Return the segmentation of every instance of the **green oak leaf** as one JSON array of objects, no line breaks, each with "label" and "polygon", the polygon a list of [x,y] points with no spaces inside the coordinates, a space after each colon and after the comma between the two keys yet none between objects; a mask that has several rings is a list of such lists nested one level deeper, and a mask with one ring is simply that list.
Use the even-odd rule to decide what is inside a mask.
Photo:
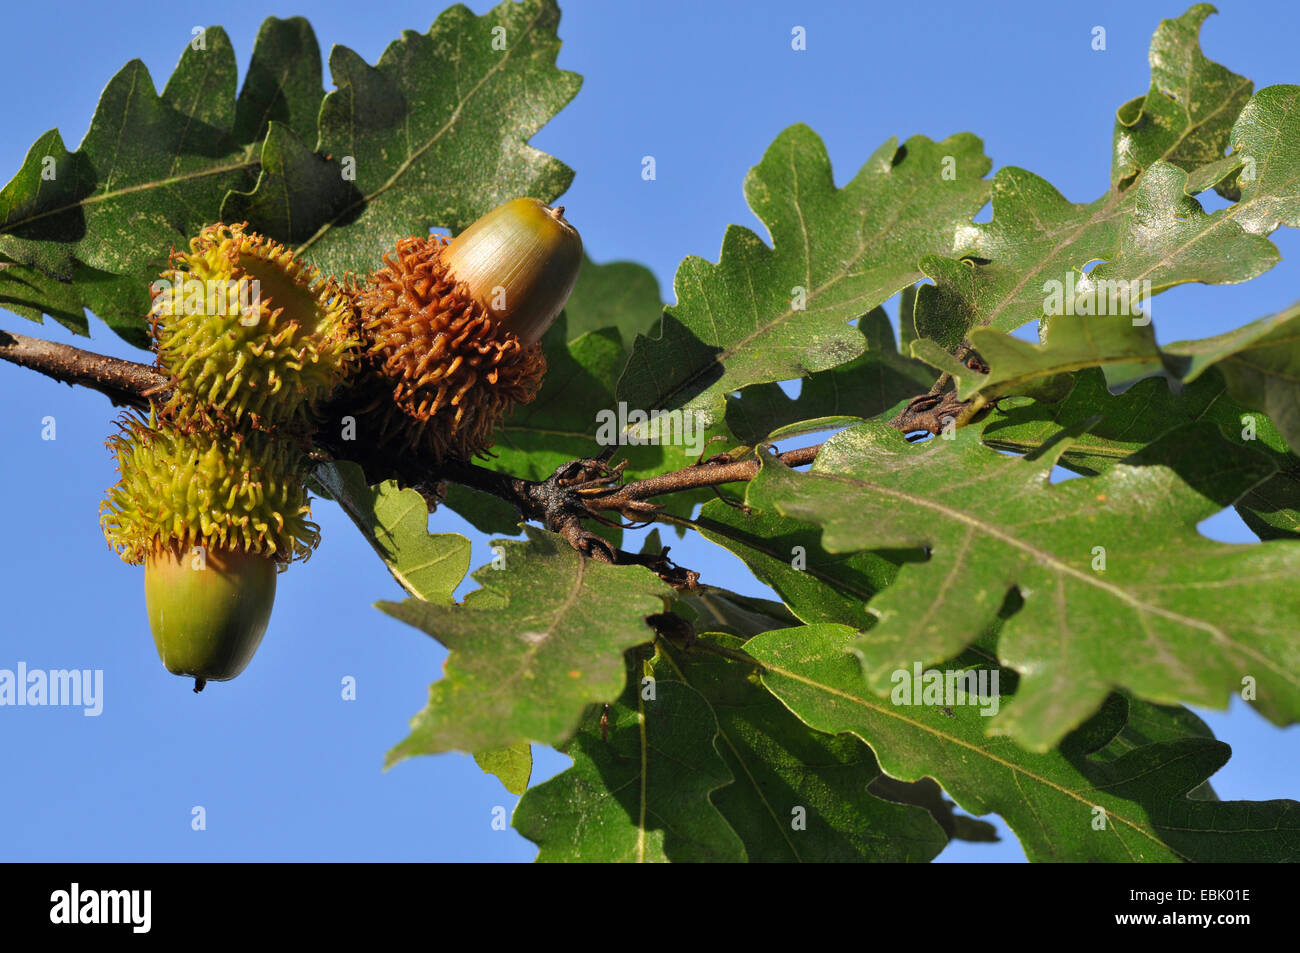
[{"label": "green oak leaf", "polygon": [[[708,701],[718,720],[718,747],[735,781],[712,794],[712,801],[743,841],[750,862],[880,862],[929,861],[947,844],[947,836],[926,810],[877,797],[868,790],[882,775],[869,748],[852,736],[813,732],[762,686],[741,652],[745,640],[714,632],[701,637],[701,645],[687,653],[662,647],[653,664],[659,687],[671,680],[691,686]],[[711,647],[730,654],[733,658],[710,653]]]},{"label": "green oak leaf", "polygon": [[[747,512],[720,499],[706,503],[692,525],[706,538],[740,557],[759,580],[774,589],[803,622],[838,622],[865,627],[875,622],[867,607],[868,601],[890,584],[898,573],[898,562],[910,554],[899,553],[894,560],[876,552],[828,553],[820,544],[820,529],[773,513],[754,510]],[[910,557],[920,560],[919,551]]]},{"label": "green oak leaf", "polygon": [[1261,89],[1243,109],[1232,130],[1231,139],[1233,154],[1243,165],[1237,179],[1241,194],[1240,200],[1231,209],[1242,228],[1254,234],[1267,235],[1281,225],[1300,228],[1300,85],[1277,85]]},{"label": "green oak leaf", "polygon": [[[1273,243],[1265,237],[1278,226],[1259,232],[1250,229],[1255,197],[1245,195],[1231,207],[1207,214],[1197,200],[1188,193],[1187,173],[1170,164],[1159,162],[1148,168],[1132,191],[1117,243],[1107,251],[1106,259],[1087,275],[1094,286],[1122,282],[1141,289],[1149,282],[1149,295],[1183,283],[1225,284],[1248,280],[1268,270],[1282,258]],[[1275,195],[1269,194],[1261,200],[1273,206]]]},{"label": "green oak leaf", "polygon": [[374,487],[367,485],[359,465],[344,461],[334,461],[316,467],[312,475],[353,521],[384,562],[399,585],[417,599],[444,605],[454,605],[453,592],[463,580],[469,567],[471,545],[468,539],[456,533],[431,534],[428,530],[428,503],[415,489],[401,489],[391,480]]},{"label": "green oak leaf", "polygon": [[577,729],[586,705],[617,696],[622,687],[624,650],[654,638],[644,617],[661,611],[672,590],[642,566],[611,566],[580,555],[560,537],[529,528],[527,541],[494,541],[500,557],[472,574],[482,587],[468,594],[463,606],[441,606],[413,598],[402,603],[380,602],[379,609],[428,633],[450,650],[442,679],[431,686],[427,706],[413,719],[411,734],[388,754],[388,765],[410,756],[454,750],[484,751],[526,741],[561,744]]},{"label": "green oak leaf", "polygon": [[219,27],[208,28],[185,49],[161,96],[140,60],[129,62],[105,87],[86,136],[75,152],[69,152],[57,130],[46,133],[32,146],[21,169],[0,194],[0,261],[32,267],[0,279],[0,303],[31,319],[47,313],[80,335],[88,332],[83,310],[93,311],[128,342],[143,347],[147,340],[148,284],[165,265],[171,247],[183,247],[205,225],[219,220],[227,193],[254,185],[267,121],[290,123],[314,140],[316,116],[321,96],[319,51],[310,25],[303,18],[265,20],[255,44],[246,83],[236,99],[237,64],[226,33]]},{"label": "green oak leaf", "polygon": [[917,263],[924,255],[951,251],[956,226],[976,213],[988,196],[988,184],[981,179],[991,167],[976,136],[961,133],[938,143],[917,135],[901,146],[892,138],[877,150],[848,185],[836,189],[824,143],[808,126],[795,125],[782,132],[745,179],[745,199],[772,236],[771,248],[749,229],[733,225],[726,230],[718,265],[693,256],[682,261],[675,279],[677,303],[666,310],[658,338],[638,337],[618,390],[619,399],[645,411],[687,408],[710,423],[722,417],[724,396],[745,386],[799,377],[846,363],[864,352],[865,336],[849,324],[921,277]]},{"label": "green oak leaf", "polygon": [[1122,189],[1156,160],[1167,160],[1188,172],[1222,159],[1232,124],[1251,96],[1252,82],[1205,57],[1199,46],[1199,33],[1204,20],[1216,10],[1211,4],[1199,3],[1178,18],[1160,21],[1150,46],[1151,86],[1146,94],[1122,105],[1117,112],[1114,137],[1111,184]]},{"label": "green oak leaf", "polygon": [[747,386],[737,398],[727,400],[725,418],[727,427],[741,443],[752,446],[765,441],[876,417],[903,400],[924,392],[933,384],[935,374],[920,361],[903,356],[897,349],[890,321],[884,309],[877,307],[860,319],[859,329],[867,340],[864,354],[838,367],[814,373],[803,380],[798,398],[790,398],[778,384],[768,383]]},{"label": "green oak leaf", "polygon": [[1089,476],[1103,472],[1172,429],[1201,419],[1215,422],[1229,442],[1236,442],[1249,453],[1262,452],[1272,458],[1278,472],[1239,498],[1234,505],[1246,524],[1263,539],[1300,536],[1300,458],[1288,451],[1287,443],[1266,416],[1251,411],[1228,395],[1222,374],[1213,368],[1174,393],[1163,379],[1145,379],[1120,395],[1111,394],[1099,369],[1089,369],[1069,376],[1073,386],[1067,398],[1056,402],[1003,401],[983,424],[983,441],[992,448],[1021,454],[1034,452],[1054,440],[1063,429],[1075,431],[1090,420],[1088,430],[1077,434],[1059,459],[1062,466]]},{"label": "green oak leaf", "polygon": [[[1151,295],[1183,282],[1226,283],[1248,280],[1272,267],[1281,257],[1267,236],[1283,223],[1294,227],[1300,219],[1300,86],[1272,86],[1259,91],[1240,109],[1241,85],[1231,74],[1208,67],[1195,44],[1195,32],[1208,10],[1193,8],[1173,30],[1184,44],[1182,56],[1171,56],[1168,43],[1153,57],[1154,89],[1180,90],[1176,113],[1190,109],[1186,126],[1170,114],[1143,121],[1132,102],[1121,108],[1119,122],[1138,120],[1117,141],[1116,184],[1093,203],[1071,203],[1041,177],[1014,167],[1001,168],[993,179],[993,220],[958,230],[954,258],[927,257],[921,266],[935,284],[920,287],[912,319],[917,333],[952,351],[969,329],[985,325],[1009,331],[1050,314],[1063,289],[1080,279],[1089,263],[1100,262],[1085,276],[1095,288],[1134,285],[1143,306]],[[1222,181],[1233,174],[1239,199],[1227,208],[1208,214],[1191,194]],[[1194,166],[1230,146],[1233,155]]]},{"label": "green oak leaf", "polygon": [[561,750],[573,758],[573,767],[525,792],[514,812],[513,825],[520,834],[539,845],[538,861],[631,862],[736,862],[745,860],[745,846],[709,798],[733,778],[717,747],[718,725],[708,702],[697,691],[677,681],[645,681],[645,666],[633,659],[622,694],[605,710],[598,705],[583,719],[580,732]]},{"label": "green oak leaf", "polygon": [[519,742],[509,746],[473,753],[474,760],[484,772],[492,774],[498,778],[509,792],[516,795],[522,795],[528,787],[533,765],[531,745],[527,742]]},{"label": "green oak leaf", "polygon": [[[1255,278],[1281,260],[1277,249],[1264,234],[1247,231],[1240,219],[1249,211],[1248,198],[1213,213],[1206,213],[1194,197],[1186,194],[1187,173],[1168,162],[1154,162],[1126,192],[1112,191],[1087,206],[1069,202],[1046,181],[1024,169],[1002,167],[993,179],[993,219],[988,223],[969,226],[959,234],[960,261],[934,255],[922,260],[922,269],[935,283],[920,287],[913,317],[917,333],[950,349],[972,328],[987,326],[1009,331],[1057,313],[1058,302],[1071,299],[1071,287],[1079,288],[1078,300],[1123,301],[1126,315],[1140,315],[1150,296],[1184,282],[1231,283]],[[1102,263],[1083,276],[1084,266],[1099,259]]]},{"label": "green oak leaf", "polygon": [[870,603],[878,621],[856,644],[870,690],[887,693],[894,671],[949,658],[974,641],[995,615],[1011,587],[1018,587],[1025,604],[1005,625],[999,638],[999,658],[1024,676],[1014,702],[996,719],[996,728],[1032,750],[1044,751],[1091,714],[1116,687],[1160,704],[1185,702],[1222,708],[1247,676],[1258,681],[1257,708],[1281,725],[1300,718],[1300,650],[1289,632],[1300,611],[1300,590],[1292,583],[1300,567],[1300,543],[1282,540],[1253,545],[1217,544],[1197,534],[1197,525],[1276,472],[1264,454],[1246,455],[1208,422],[1174,430],[1100,476],[1050,484],[1055,451],[1035,459],[1007,457],[982,446],[972,428],[917,446],[887,426],[868,423],[838,435],[826,444],[808,474],[797,474],[770,456],[746,496],[751,505],[824,526],[822,544],[829,552],[926,547],[931,558],[902,568],[896,581]]},{"label": "green oak leaf", "polygon": [[596,264],[584,253],[578,279],[565,306],[569,339],[576,339],[589,332],[610,328],[617,328],[624,348],[630,350],[637,334],[650,334],[658,325],[663,309],[658,283],[653,273],[643,265],[625,261]]},{"label": "green oak leaf", "polygon": [[[1191,383],[1213,366],[1225,379],[1228,393],[1239,403],[1267,414],[1292,449],[1300,449],[1300,307],[1300,303],[1278,313],[1216,336],[1158,346],[1150,326],[1136,325],[1127,317],[1079,317],[1061,314],[1044,322],[1045,344],[1034,344],[988,327],[974,330],[969,339],[990,369],[987,374],[953,367],[959,398],[966,400],[978,393],[985,401],[1010,393],[1023,393],[1049,379],[1091,367],[1101,367],[1112,391],[1120,392],[1144,377],[1159,373],[1174,382]],[[944,355],[929,342],[921,342],[916,350],[942,367]]]},{"label": "green oak leaf", "polygon": [[[281,229],[287,220],[297,251],[330,274],[366,273],[378,264],[380,253],[402,238],[442,227],[457,233],[495,206],[523,194],[550,201],[566,190],[574,174],[559,161],[528,145],[528,140],[578,92],[580,77],[556,68],[559,10],[554,0],[504,2],[479,17],[460,4],[442,12],[426,34],[407,30],[371,66],[346,46],[334,46],[328,60],[334,89],[324,97],[319,116],[319,138],[313,143],[300,131],[298,137],[315,149],[281,148],[278,166],[266,167],[246,203],[254,229],[262,225],[259,214]],[[332,169],[336,185],[317,194],[296,181],[300,175],[315,183],[328,181]]]},{"label": "green oak leaf", "polygon": [[288,127],[304,140],[314,143],[318,130],[318,116],[324,93],[321,82],[322,68],[319,44],[309,21],[301,16],[284,19],[268,17],[259,29],[243,85],[235,105],[234,138],[239,143],[256,143],[265,139],[271,121]]},{"label": "green oak leaf", "polygon": [[[932,776],[962,809],[977,815],[998,813],[1017,835],[1030,861],[1277,861],[1294,859],[1300,851],[1300,804],[1290,800],[1217,802],[1188,796],[1229,759],[1230,747],[1196,731],[1134,747],[1121,754],[1096,757],[1125,727],[1129,707],[1122,695],[1114,694],[1088,722],[1062,739],[1058,749],[1035,753],[988,734],[985,704],[901,704],[868,691],[851,649],[857,634],[850,626],[816,625],[765,633],[748,642],[745,650],[764,666],[763,683],[809,726],[828,733],[851,732],[869,744],[887,775],[910,781]],[[982,659],[963,655],[944,667],[958,673],[979,667]]]},{"label": "green oak leaf", "polygon": [[108,82],[86,135],[76,152],[68,152],[57,130],[45,134],[32,146],[20,171],[0,193],[0,251],[59,279],[71,279],[75,261],[109,273],[145,277],[163,263],[172,246],[182,246],[215,216],[225,192],[248,183],[255,161],[232,137],[237,71],[234,54],[224,29],[214,26],[204,31],[205,49],[187,45],[174,73],[160,95],[142,61],[133,60]]}]

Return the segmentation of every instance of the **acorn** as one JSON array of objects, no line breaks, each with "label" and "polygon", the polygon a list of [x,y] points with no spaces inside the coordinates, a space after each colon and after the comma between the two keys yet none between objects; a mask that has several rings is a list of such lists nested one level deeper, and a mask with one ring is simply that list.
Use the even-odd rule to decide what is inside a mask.
[{"label": "acorn", "polygon": [[440,236],[404,238],[353,296],[368,355],[357,387],[376,392],[364,414],[377,433],[376,442],[416,453],[434,463],[450,458],[467,459],[491,447],[495,428],[517,406],[536,398],[547,366],[539,341],[569,299],[581,263],[582,245],[578,232],[563,218],[564,207],[551,208],[533,197],[512,200],[483,216],[452,241]]},{"label": "acorn", "polygon": [[293,425],[309,430],[309,413],[346,379],[359,349],[350,299],[342,286],[277,243],[239,225],[216,224],[205,227],[185,252],[173,251],[161,282],[154,282],[151,314],[158,363],[172,378],[171,399],[164,410],[180,427],[213,426],[213,417],[225,424],[244,424],[258,429]]},{"label": "acorn", "polygon": [[270,619],[276,591],[277,565],[272,559],[235,550],[213,550],[201,556],[173,546],[151,552],[146,558],[145,581],[146,608],[158,655],[169,672],[195,678],[197,692],[210,680],[229,680],[242,672],[258,649]]},{"label": "acorn", "polygon": [[300,474],[301,453],[296,446],[263,432],[181,431],[153,411],[148,419],[128,412],[119,422],[119,432],[106,442],[116,456],[120,478],[101,505],[101,524],[109,543],[127,563],[145,565],[146,606],[155,644],[164,666],[173,673],[195,678],[198,692],[208,680],[229,680],[243,671],[261,642],[274,600],[277,572],[293,561],[307,558],[320,540]]}]

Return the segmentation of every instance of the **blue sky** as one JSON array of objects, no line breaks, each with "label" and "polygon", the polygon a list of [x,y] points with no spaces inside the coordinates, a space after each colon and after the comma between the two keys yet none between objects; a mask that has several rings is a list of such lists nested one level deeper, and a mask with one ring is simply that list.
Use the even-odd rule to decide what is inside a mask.
[{"label": "blue sky", "polygon": [[[0,791],[3,860],[528,860],[535,849],[512,831],[492,830],[492,808],[516,801],[463,755],[415,759],[383,773],[382,754],[401,737],[446,656],[429,638],[370,607],[402,593],[344,516],[330,503],[315,506],[325,542],[310,562],[283,575],[272,625],[256,660],[240,678],[196,696],[158,664],[144,618],[141,573],[110,554],[97,527],[97,506],[114,473],[103,443],[113,413],[103,397],[0,365],[0,493],[5,501],[0,668],[97,668],[105,671],[104,712],[94,719],[70,709],[0,708],[0,760],[9,770]],[[651,4],[578,1],[563,6],[559,65],[586,77],[577,99],[532,141],[578,172],[564,203],[595,260],[631,259],[652,267],[669,302],[676,265],[688,253],[715,259],[728,222],[762,229],[745,205],[740,183],[774,137],[793,122],[806,122],[824,138],[841,185],[887,137],[975,132],[996,164],[1033,169],[1075,201],[1091,200],[1107,186],[1114,108],[1148,88],[1147,45],[1159,18],[1182,14],[1180,3],[798,3],[679,0]],[[263,17],[306,14],[324,48],[341,42],[373,62],[402,29],[426,30],[442,6],[410,3],[127,3],[80,5],[51,31],[46,6],[17,4],[5,12],[10,35],[30,38],[6,49],[0,178],[8,179],[37,135],[57,125],[71,147],[84,133],[103,85],[129,58],[142,57],[161,88],[195,26],[221,22],[233,39],[242,72]],[[1282,265],[1246,286],[1175,288],[1154,304],[1162,341],[1216,333],[1284,307],[1297,297],[1300,238],[1281,230]],[[1202,33],[1206,54],[1263,85],[1300,81],[1294,46],[1300,15],[1292,2],[1223,2]],[[1242,706],[1207,718],[1236,755],[1213,781],[1224,798],[1292,797],[1300,787],[1300,728],[1280,732]],[[763,590],[730,555],[703,540],[674,543],[674,556],[713,583],[756,594]],[[1012,860],[1024,857],[1011,837],[999,845],[953,846],[943,860]],[[450,513],[438,513],[431,528],[471,535],[476,566],[491,559],[486,540]],[[122,356],[141,357],[93,320],[91,348]],[[1248,540],[1236,517],[1224,513],[1203,527],[1215,539]],[[52,322],[41,332],[22,318],[0,310],[0,328],[72,340]],[[552,753],[539,758],[538,777],[557,771],[566,760]],[[357,701],[340,699],[340,679],[357,678]],[[790,50],[791,29],[806,28],[807,50]],[[657,179],[640,176],[642,155],[656,156]],[[1106,28],[1106,51],[1090,48],[1094,26]],[[57,420],[57,439],[40,439],[45,416]],[[206,809],[206,831],[190,827],[195,806]]]}]

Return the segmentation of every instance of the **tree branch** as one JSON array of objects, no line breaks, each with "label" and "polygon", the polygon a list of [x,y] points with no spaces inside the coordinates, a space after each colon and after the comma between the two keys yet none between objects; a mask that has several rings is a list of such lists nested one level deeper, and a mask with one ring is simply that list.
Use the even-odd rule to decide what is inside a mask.
[{"label": "tree branch", "polygon": [[169,386],[169,378],[153,366],[98,354],[78,348],[20,334],[0,330],[0,359],[37,371],[53,379],[72,385],[81,385],[103,393],[116,405],[147,408],[149,396],[166,392]]},{"label": "tree branch", "polygon": [[[632,504],[659,496],[686,490],[752,480],[760,470],[760,462],[755,456],[736,461],[725,455],[673,472],[622,485],[607,491],[588,496],[589,505],[602,509],[622,511]],[[790,467],[810,464],[822,447],[818,445],[777,454],[779,461]]]},{"label": "tree branch", "polygon": [[[322,430],[316,434],[315,443],[335,459],[356,461],[374,483],[389,478],[417,488],[432,505],[440,496],[436,486],[446,480],[477,489],[512,504],[522,516],[560,534],[577,550],[602,562],[647,566],[676,588],[693,589],[700,574],[672,563],[665,547],[660,554],[631,553],[617,548],[584,526],[585,519],[611,526],[623,525],[600,514],[610,511],[640,524],[658,519],[660,507],[649,501],[663,495],[754,479],[762,464],[755,454],[737,460],[726,453],[667,474],[623,484],[621,478],[626,462],[611,466],[605,457],[570,461],[541,482],[519,478],[462,461],[446,461],[434,467],[405,455],[337,438]],[[116,405],[147,409],[151,400],[166,400],[171,380],[158,368],[12,332],[0,331],[0,359],[28,368],[65,383],[84,386],[105,394]],[[931,392],[914,398],[890,424],[905,433],[925,432],[937,434],[969,408],[941,380]],[[791,467],[812,463],[821,445],[778,453],[778,460]],[[338,419],[350,412],[347,396],[323,410],[326,419]]]}]

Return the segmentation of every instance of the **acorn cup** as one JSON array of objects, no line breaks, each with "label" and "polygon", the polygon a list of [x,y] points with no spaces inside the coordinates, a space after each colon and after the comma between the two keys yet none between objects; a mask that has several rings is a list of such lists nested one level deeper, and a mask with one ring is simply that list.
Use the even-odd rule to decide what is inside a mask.
[{"label": "acorn cup", "polygon": [[547,367],[539,341],[568,300],[581,264],[582,246],[579,234],[563,217],[563,207],[551,208],[534,198],[519,198],[489,212],[454,239],[413,237],[401,240],[363,286],[351,289],[368,356],[358,374],[358,393],[373,395],[358,417],[358,429],[369,428],[375,443],[437,463],[447,459],[467,459],[490,448],[496,427],[516,406],[535,399]]},{"label": "acorn cup", "polygon": [[289,426],[310,430],[309,411],[331,394],[347,378],[360,343],[355,334],[351,303],[343,288],[279,244],[238,225],[217,224],[205,227],[191,242],[189,252],[172,252],[171,265],[154,285],[151,318],[159,366],[172,377],[172,396],[164,411],[179,427],[245,426],[270,429]]},{"label": "acorn cup", "polygon": [[294,560],[307,558],[320,540],[299,472],[301,461],[298,448],[264,433],[184,432],[165,425],[154,412],[148,420],[128,412],[107,444],[116,455],[120,478],[101,505],[101,525],[110,544],[128,564],[144,564],[147,613],[158,654],[168,671],[194,678],[196,692],[208,681],[229,680],[244,670],[264,636],[274,599],[277,573]]}]

